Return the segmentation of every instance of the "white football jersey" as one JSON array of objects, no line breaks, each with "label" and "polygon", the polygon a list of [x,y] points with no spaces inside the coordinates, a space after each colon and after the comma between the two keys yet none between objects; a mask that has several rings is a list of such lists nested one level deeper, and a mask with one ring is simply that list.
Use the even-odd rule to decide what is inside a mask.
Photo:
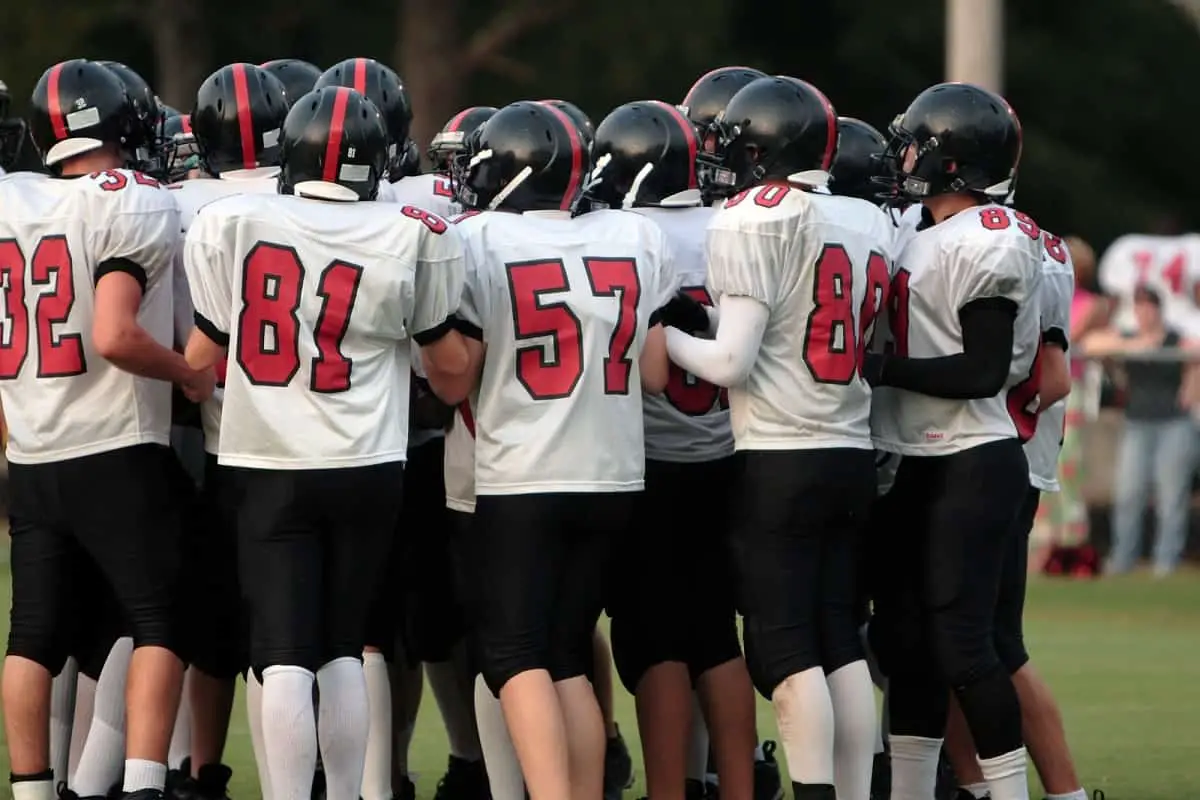
[{"label": "white football jersey", "polygon": [[[273,194],[277,192],[277,168],[226,171],[217,179],[197,178],[168,186],[179,206],[182,230],[186,234],[199,209],[213,201],[236,194]],[[217,383],[211,398],[201,404],[201,417],[205,452],[215,455],[219,452],[220,416],[227,362],[223,361],[216,366]],[[177,342],[185,344],[193,326],[194,312],[181,250],[175,269],[175,321]]]},{"label": "white football jersey", "polygon": [[844,447],[870,449],[871,388],[860,376],[861,353],[873,335],[875,319],[886,297],[893,227],[885,213],[867,201],[810,192],[780,184],[766,184],[732,197],[710,222],[707,235],[708,285],[717,303],[723,295],[748,296],[766,305],[770,313],[760,349],[745,384],[730,388],[734,439],[738,450],[788,450]]},{"label": "white football jersey", "polygon": [[475,416],[478,406],[478,390],[472,392],[469,398],[456,409],[452,426],[445,435],[444,474],[446,505],[451,510],[467,513],[474,513],[476,500],[475,485]]},{"label": "white football jersey", "polygon": [[[1054,329],[1061,331],[1064,336],[1069,337],[1071,308],[1074,291],[1074,269],[1069,250],[1061,238],[1043,230],[1042,276],[1040,302],[1041,321],[1040,328],[1043,334]],[[1057,464],[1063,438],[1067,398],[1063,398],[1043,411],[1039,416],[1035,433],[1024,446],[1029,465],[1031,486],[1042,491],[1059,491]]]},{"label": "white football jersey", "polygon": [[150,178],[128,170],[109,170],[67,180],[29,172],[11,173],[0,180],[0,287],[3,291],[0,332],[0,395],[9,428],[7,458],[14,463],[40,463],[58,461],[144,443],[168,444],[171,418],[171,384],[137,377],[110,364],[96,352],[92,341],[95,278],[123,262],[144,274],[145,287],[137,321],[161,345],[172,347],[172,267],[180,242],[179,215],[171,195]]},{"label": "white football jersey", "polygon": [[913,456],[947,455],[1005,438],[1029,439],[1036,425],[1037,381],[1035,370],[1040,337],[1040,287],[1043,244],[1038,226],[1026,216],[999,205],[974,206],[917,233],[897,258],[892,285],[890,314],[891,336],[897,355],[929,359],[963,352],[959,310],[973,301],[986,298],[1008,298],[1019,306],[1014,326],[1014,350],[1009,377],[1002,391],[994,397],[967,401],[942,399],[898,389],[879,393],[871,411],[877,449]]},{"label": "white football jersey", "polygon": [[[706,462],[732,455],[734,448],[727,391],[692,375],[672,363],[667,389],[660,395],[644,396],[645,451],[648,459],[669,462]],[[709,207],[689,208],[639,208],[634,210],[657,223],[670,242],[681,289],[706,305],[713,305],[706,286],[705,236],[707,224],[715,212]]]},{"label": "white football jersey", "polygon": [[462,294],[464,266],[462,244],[450,224],[422,209],[383,203],[333,203],[285,195],[242,194],[205,205],[192,223],[185,244],[186,266],[199,328],[217,342],[227,336],[229,353],[218,456],[221,464],[266,469],[347,468],[406,459],[410,363],[409,339],[445,331]]},{"label": "white football jersey", "polygon": [[1119,300],[1113,320],[1121,329],[1132,331],[1137,326],[1133,314],[1133,295],[1136,287],[1144,283],[1161,297],[1163,316],[1167,324],[1185,336],[1200,336],[1200,313],[1195,300],[1195,290],[1200,278],[1200,233],[1180,236],[1161,236],[1130,234],[1116,239],[1104,253],[1099,264],[1099,281],[1104,291]]},{"label": "white football jersey", "polygon": [[483,212],[456,224],[466,242],[470,266],[460,316],[478,328],[488,349],[480,384],[476,422],[476,489],[479,494],[636,491],[643,488],[644,450],[641,381],[638,362],[653,315],[673,297],[678,284],[668,241],[659,228],[643,215],[604,209],[573,218],[563,212]]}]

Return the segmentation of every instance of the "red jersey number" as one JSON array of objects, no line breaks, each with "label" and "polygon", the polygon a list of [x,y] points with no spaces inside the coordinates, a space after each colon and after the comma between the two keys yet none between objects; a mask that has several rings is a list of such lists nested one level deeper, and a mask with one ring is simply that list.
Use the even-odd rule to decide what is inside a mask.
[{"label": "red jersey number", "polygon": [[1007,407],[1019,439],[1023,443],[1029,441],[1036,432],[1039,417],[1038,410],[1040,385],[1042,366],[1041,349],[1038,347],[1027,378],[1009,389],[1006,396]]},{"label": "red jersey number", "polygon": [[867,265],[867,288],[858,315],[859,324],[856,329],[853,296],[853,281],[854,267],[844,247],[839,244],[825,244],[814,267],[813,290],[814,307],[808,318],[803,349],[803,358],[814,381],[825,384],[847,385],[859,375],[862,357],[878,313],[887,299],[888,264],[884,256],[876,251],[870,254]]},{"label": "red jersey number", "polygon": [[36,375],[38,379],[69,377],[84,374],[87,369],[81,333],[63,333],[60,327],[68,322],[75,300],[73,262],[65,236],[49,235],[39,240],[28,260],[15,239],[0,239],[0,289],[3,293],[3,314],[7,323],[0,334],[0,381],[18,378],[26,362],[30,347],[29,313],[25,289],[26,271],[37,298],[34,304]]},{"label": "red jersey number", "polygon": [[[571,290],[564,262],[557,259],[513,263],[506,265],[517,347],[516,377],[534,401],[566,398],[574,392],[584,372],[582,323],[564,300],[546,301],[546,296]],[[629,258],[583,258],[591,293],[597,297],[612,297],[618,302],[618,314],[609,339],[608,353],[603,360],[605,394],[624,395],[629,393],[632,364],[630,353],[636,335],[637,311],[641,290],[636,262]],[[549,336],[549,343],[521,343]]]},{"label": "red jersey number", "polygon": [[1180,295],[1184,293],[1185,278],[1187,273],[1187,257],[1186,252],[1181,250],[1173,254],[1163,262],[1156,261],[1155,253],[1148,251],[1138,251],[1133,254],[1134,263],[1138,274],[1138,284],[1142,284],[1156,277],[1161,278],[1163,284],[1169,287],[1172,294]]},{"label": "red jersey number", "polygon": [[[669,368],[668,384],[664,392],[665,399],[676,409],[687,416],[702,416],[717,408],[724,410],[729,408],[728,394],[726,389],[702,380],[672,363]],[[712,299],[704,286],[693,286],[680,289],[686,294],[706,306],[713,306]]]},{"label": "red jersey number", "polygon": [[[281,245],[259,242],[248,253],[243,263],[242,309],[238,317],[237,363],[252,384],[259,386],[287,386],[300,370],[299,340],[300,322],[298,317],[305,270],[295,250]],[[322,304],[314,332],[314,343],[317,353],[310,363],[309,389],[319,393],[338,393],[350,390],[353,362],[340,351],[349,325],[363,273],[362,267],[335,260],[322,269],[316,290]]]}]

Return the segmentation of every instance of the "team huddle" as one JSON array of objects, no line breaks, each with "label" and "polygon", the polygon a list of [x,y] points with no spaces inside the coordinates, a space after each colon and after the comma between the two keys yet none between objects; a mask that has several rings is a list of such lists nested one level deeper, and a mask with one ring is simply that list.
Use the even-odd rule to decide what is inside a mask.
[{"label": "team huddle", "polygon": [[[938,84],[921,93],[882,135],[802,80],[731,66],[704,74],[680,102],[626,102],[595,125],[573,104],[552,99],[463,109],[433,138],[424,175],[403,81],[377,61],[355,57],[324,71],[296,59],[224,66],[205,79],[187,116],[166,108],[128,66],[77,59],[52,66],[35,86],[27,128],[48,170],[0,176],[0,377],[11,487],[12,613],[2,692],[14,800],[226,798],[231,771],[221,764],[237,676],[242,676],[263,800],[412,800],[407,758],[424,668],[451,742],[439,800],[614,800],[632,783],[628,758],[612,717],[611,668],[634,697],[650,800],[781,800],[778,772],[755,726],[755,691],[773,704],[794,800],[1027,800],[1026,747],[1052,800],[1084,800],[1053,698],[1030,664],[1021,635],[1028,538],[1041,491],[1056,491],[1073,275],[1067,246],[1012,205],[1022,141],[1019,120],[1003,98],[971,84]],[[611,616],[611,651],[597,623]]]}]

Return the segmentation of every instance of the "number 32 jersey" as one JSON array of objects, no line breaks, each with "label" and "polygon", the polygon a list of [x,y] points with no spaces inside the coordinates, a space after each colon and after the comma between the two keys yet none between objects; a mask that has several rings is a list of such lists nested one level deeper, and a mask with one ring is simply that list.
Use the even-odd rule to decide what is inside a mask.
[{"label": "number 32 jersey", "polygon": [[303,469],[353,467],[406,459],[410,360],[409,337],[427,345],[451,329],[451,317],[463,292],[463,248],[453,229],[439,217],[412,207],[373,202],[331,203],[284,195],[246,194],[215,201],[201,209],[189,229],[185,245],[185,265],[200,330],[216,342],[227,342],[229,353],[218,457],[221,464],[264,469]]},{"label": "number 32 jersey", "polygon": [[910,237],[896,261],[889,311],[892,339],[897,355],[915,358],[936,358],[964,352],[959,310],[970,303],[987,298],[1007,298],[1017,305],[1010,373],[1003,389],[994,397],[969,400],[942,399],[898,389],[880,392],[871,412],[877,449],[902,455],[925,456],[947,455],[1006,438],[1029,439],[1036,425],[1037,361],[1041,332],[1042,237],[1039,227],[1027,216],[996,204],[969,208]]},{"label": "number 32 jersey", "polygon": [[759,352],[744,385],[730,387],[733,433],[737,450],[791,450],[841,447],[870,449],[870,386],[859,376],[863,350],[874,332],[874,321],[887,296],[892,226],[885,213],[866,201],[811,192],[780,184],[767,184],[733,196],[709,223],[707,237],[708,285],[718,303],[722,295],[753,297],[770,311]]},{"label": "number 32 jersey", "polygon": [[170,384],[131,375],[98,356],[92,340],[96,280],[111,270],[129,272],[145,286],[137,320],[164,347],[172,347],[172,267],[180,242],[179,214],[172,196],[151,179],[128,170],[111,170],[69,180],[32,173],[13,173],[0,179],[0,395],[10,431],[6,457],[14,463],[42,463],[74,458],[143,443],[168,444],[171,412]]},{"label": "number 32 jersey", "polygon": [[655,224],[639,214],[603,209],[573,219],[563,212],[483,212],[456,224],[465,239],[471,266],[459,316],[475,327],[487,346],[475,420],[476,448],[476,490],[479,495],[566,492],[613,492],[641,490],[643,486],[644,450],[641,385],[637,362],[654,315],[675,293],[677,281],[666,238]]}]

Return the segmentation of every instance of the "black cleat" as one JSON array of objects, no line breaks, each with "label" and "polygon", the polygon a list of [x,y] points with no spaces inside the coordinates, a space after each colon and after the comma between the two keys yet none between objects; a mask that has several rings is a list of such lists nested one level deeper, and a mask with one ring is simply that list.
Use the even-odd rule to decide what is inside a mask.
[{"label": "black cleat", "polygon": [[415,785],[409,776],[406,775],[401,778],[401,785],[398,787],[394,787],[394,800],[415,800],[416,796]]},{"label": "black cleat", "polygon": [[625,742],[618,728],[616,736],[608,739],[605,753],[604,800],[620,800],[624,790],[632,786],[634,779],[632,760]]},{"label": "black cleat", "polygon": [[704,782],[696,779],[688,778],[685,782],[685,800],[708,800],[707,788]]},{"label": "black cleat", "polygon": [[122,800],[164,800],[166,796],[163,791],[156,789],[143,789],[133,792],[126,792],[122,794]]},{"label": "black cleat", "polygon": [[754,800],[782,800],[784,793],[778,764],[774,756],[776,748],[776,742],[772,740],[764,740],[762,744],[763,758],[754,763]]},{"label": "black cleat", "polygon": [[968,790],[963,788],[959,788],[956,795],[954,796],[954,800],[991,800],[991,794],[987,794],[982,798],[977,798]]},{"label": "black cleat", "polygon": [[188,800],[230,800],[228,793],[228,785],[232,775],[232,769],[222,764],[207,764],[199,768],[197,777],[191,781],[190,786],[192,793]]},{"label": "black cleat", "polygon": [[[168,769],[165,786],[163,794],[167,800],[188,800],[192,794],[191,761],[190,756],[183,759],[178,769]],[[123,792],[116,797],[124,797]]]},{"label": "black cleat", "polygon": [[473,762],[450,755],[448,761],[448,769],[438,783],[433,800],[490,800],[490,790],[483,760]]}]

